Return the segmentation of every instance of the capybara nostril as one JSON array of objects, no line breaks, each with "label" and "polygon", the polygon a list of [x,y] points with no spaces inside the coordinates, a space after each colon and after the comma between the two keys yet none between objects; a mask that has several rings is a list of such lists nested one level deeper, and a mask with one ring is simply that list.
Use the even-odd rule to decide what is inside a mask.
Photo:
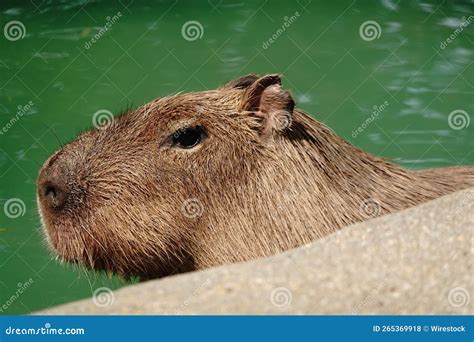
[{"label": "capybara nostril", "polygon": [[66,163],[60,158],[61,150],[52,156],[48,161],[46,161],[39,175],[38,182],[38,197],[42,205],[49,210],[58,210],[63,208],[68,197],[69,189],[67,185],[68,183],[65,178],[67,173]]},{"label": "capybara nostril", "polygon": [[50,208],[55,209],[61,209],[64,205],[66,201],[67,197],[67,192],[64,186],[56,182],[51,181],[47,181],[43,183],[40,196],[45,205]]}]

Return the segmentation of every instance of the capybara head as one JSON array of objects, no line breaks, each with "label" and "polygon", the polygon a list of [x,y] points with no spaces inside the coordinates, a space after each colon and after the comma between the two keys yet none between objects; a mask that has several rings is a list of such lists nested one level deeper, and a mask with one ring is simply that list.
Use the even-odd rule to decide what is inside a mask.
[{"label": "capybara head", "polygon": [[[281,88],[279,75],[269,75],[259,78],[250,74],[215,90],[177,95],[157,99],[135,110],[120,116],[104,126],[82,133],[72,142],[65,145],[45,162],[39,174],[37,192],[39,206],[49,245],[56,254],[64,260],[84,264],[97,269],[110,270],[125,276],[137,275],[146,278],[158,277],[195,268],[199,265],[220,263],[216,257],[201,247],[220,233],[228,234],[227,218],[232,215],[233,205],[241,205],[235,196],[247,196],[251,192],[248,188],[258,174],[268,166],[267,161],[274,158],[272,138],[290,126],[294,103],[289,93]],[[233,260],[229,255],[220,259]],[[197,256],[197,250],[205,251]],[[250,198],[248,204],[256,203]]]},{"label": "capybara head", "polygon": [[364,152],[341,139],[325,126],[294,107],[293,98],[282,88],[279,76],[271,75],[260,77],[249,75],[233,81],[218,89],[160,98],[116,118],[110,123],[79,135],[77,139],[63,147],[46,161],[39,174],[37,197],[48,242],[55,254],[64,260],[114,272],[126,277],[137,276],[146,279],[274,254],[307,243],[352,223],[401,209],[474,185],[474,174],[472,166],[421,171],[410,171]]}]

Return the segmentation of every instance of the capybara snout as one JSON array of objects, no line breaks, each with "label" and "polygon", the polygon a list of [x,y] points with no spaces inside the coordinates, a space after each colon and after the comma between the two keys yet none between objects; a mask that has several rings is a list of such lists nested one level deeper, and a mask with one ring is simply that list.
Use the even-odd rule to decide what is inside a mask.
[{"label": "capybara snout", "polygon": [[368,219],[361,206],[368,198],[376,203],[380,215],[423,202],[453,191],[474,185],[474,175],[471,167],[455,168],[440,172],[418,172],[410,171],[364,152],[344,141],[323,125],[297,109],[290,93],[283,88],[279,75],[254,76],[249,75],[228,83],[218,89],[159,98],[135,110],[118,117],[106,125],[83,133],[72,142],[64,146],[45,162],[38,176],[37,199],[49,246],[62,259],[117,273],[125,277],[136,276],[146,279],[274,254],[312,241],[351,223]]}]

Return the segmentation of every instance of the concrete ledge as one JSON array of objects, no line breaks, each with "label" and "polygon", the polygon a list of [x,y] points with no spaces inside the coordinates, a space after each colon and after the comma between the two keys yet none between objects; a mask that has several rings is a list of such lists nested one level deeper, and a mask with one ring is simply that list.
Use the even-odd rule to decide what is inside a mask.
[{"label": "concrete ledge", "polygon": [[273,257],[170,277],[127,287],[114,292],[113,304],[103,307],[96,306],[91,298],[42,311],[36,314],[86,315],[93,314],[442,314],[454,314],[465,315],[474,313],[474,277],[473,273],[474,239],[474,188],[449,195],[417,207],[351,226],[311,244]]}]

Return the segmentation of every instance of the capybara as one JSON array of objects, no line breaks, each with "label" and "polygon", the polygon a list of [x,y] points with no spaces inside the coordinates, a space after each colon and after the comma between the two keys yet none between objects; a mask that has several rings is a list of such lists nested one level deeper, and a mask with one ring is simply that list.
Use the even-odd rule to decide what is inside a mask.
[{"label": "capybara", "polygon": [[474,186],[474,168],[469,166],[416,171],[411,171],[369,154],[346,142],[321,123],[295,108],[290,93],[283,89],[279,75],[254,76],[250,75],[231,82],[215,90],[183,94],[160,98],[116,118],[107,125],[83,133],[51,156],[44,164],[39,174],[37,185],[38,202],[49,245],[61,259],[116,273],[126,278],[139,276],[142,280],[270,255],[305,244],[353,223],[425,202],[451,192]]}]

